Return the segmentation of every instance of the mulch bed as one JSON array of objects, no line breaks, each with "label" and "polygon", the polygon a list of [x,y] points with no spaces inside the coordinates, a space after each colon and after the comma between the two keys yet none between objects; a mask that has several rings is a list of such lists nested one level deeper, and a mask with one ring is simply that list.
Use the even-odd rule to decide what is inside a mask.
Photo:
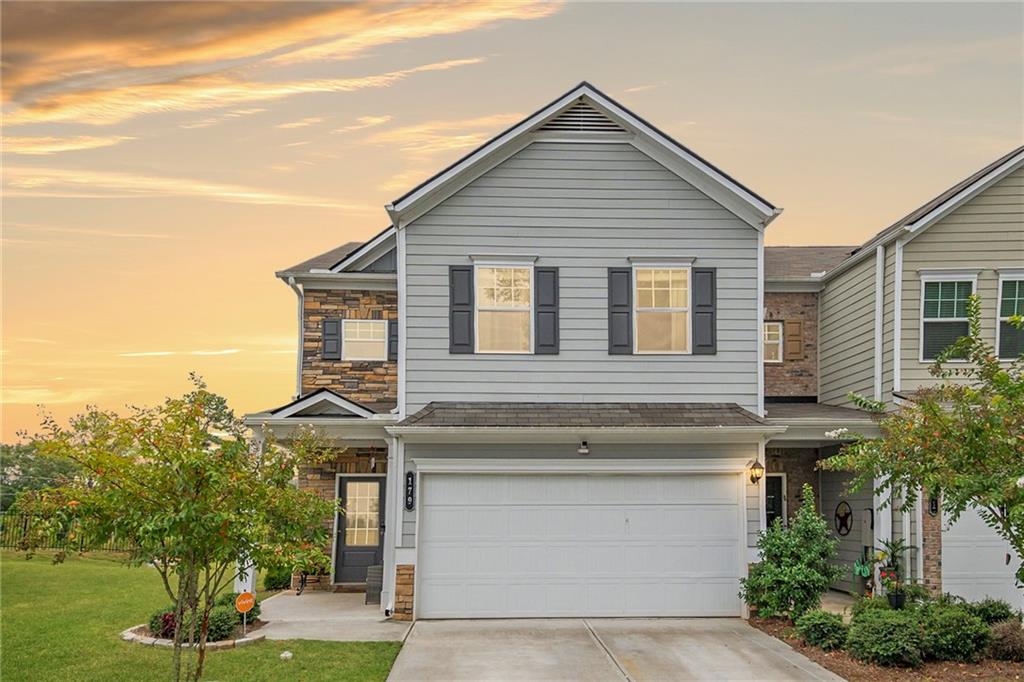
[{"label": "mulch bed", "polygon": [[1024,664],[986,659],[976,664],[964,664],[952,662],[927,662],[917,669],[890,668],[860,662],[843,651],[826,652],[819,648],[803,643],[796,634],[791,622],[784,619],[762,619],[750,617],[749,624],[781,640],[806,657],[851,682],[877,682],[892,680],[901,682],[933,680],[941,682],[959,680],[1024,680]]},{"label": "mulch bed", "polygon": [[[258,620],[248,622],[245,631],[245,635],[248,635],[255,631],[260,629],[267,624],[267,621],[256,619]],[[159,636],[152,633],[147,625],[142,625],[133,631],[150,637],[159,638]],[[242,625],[237,625],[228,639],[239,639],[243,637]]]}]

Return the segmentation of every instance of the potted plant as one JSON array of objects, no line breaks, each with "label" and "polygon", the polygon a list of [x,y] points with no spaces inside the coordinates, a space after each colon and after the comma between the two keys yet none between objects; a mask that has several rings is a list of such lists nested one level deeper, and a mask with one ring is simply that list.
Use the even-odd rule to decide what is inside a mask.
[{"label": "potted plant", "polygon": [[886,593],[887,600],[893,609],[901,609],[905,606],[906,600],[906,585],[900,580],[898,571],[893,570],[890,568],[882,568],[879,572],[879,576]]},{"label": "potted plant", "polygon": [[300,573],[300,584],[296,594],[301,595],[310,582],[318,584],[326,578],[330,563],[330,558],[321,549],[305,543],[296,554],[293,571]]}]

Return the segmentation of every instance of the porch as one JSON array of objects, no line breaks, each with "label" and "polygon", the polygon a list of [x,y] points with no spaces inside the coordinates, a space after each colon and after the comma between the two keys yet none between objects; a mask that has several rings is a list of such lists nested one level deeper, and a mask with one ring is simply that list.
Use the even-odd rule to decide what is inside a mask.
[{"label": "porch", "polygon": [[384,617],[377,604],[365,604],[364,594],[353,593],[307,592],[297,597],[293,591],[286,591],[261,602],[261,618],[268,622],[261,631],[269,639],[303,639],[327,641],[402,641],[412,623],[394,621]]}]

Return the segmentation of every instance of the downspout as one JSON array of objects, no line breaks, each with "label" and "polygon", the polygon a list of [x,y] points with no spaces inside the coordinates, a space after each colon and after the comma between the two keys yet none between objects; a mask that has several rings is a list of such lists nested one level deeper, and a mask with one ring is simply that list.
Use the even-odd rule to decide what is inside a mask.
[{"label": "downspout", "polygon": [[304,307],[304,292],[302,286],[296,283],[294,276],[289,276],[287,280],[288,286],[296,293],[298,302],[297,309],[298,345],[296,375],[296,386],[295,399],[301,397],[302,393],[302,377],[303,359],[304,331],[304,321],[303,317]]}]

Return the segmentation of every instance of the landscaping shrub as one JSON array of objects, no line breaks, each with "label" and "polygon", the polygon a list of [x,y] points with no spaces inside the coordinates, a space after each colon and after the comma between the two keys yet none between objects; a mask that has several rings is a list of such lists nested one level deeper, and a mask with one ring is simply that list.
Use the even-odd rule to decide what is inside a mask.
[{"label": "landscaping shrub", "polygon": [[282,569],[276,569],[268,570],[263,576],[262,581],[264,590],[274,590],[289,589],[291,585],[292,572],[290,568],[284,568]]},{"label": "landscaping shrub", "polygon": [[815,511],[813,490],[806,484],[803,490],[804,502],[797,511],[789,528],[777,522],[759,536],[758,545],[762,557],[760,562],[751,567],[748,577],[741,580],[741,597],[763,617],[788,616],[795,619],[819,605],[821,597],[842,571],[831,563],[836,554],[837,541],[831,537],[828,524],[822,516]]},{"label": "landscaping shrub", "polygon": [[851,615],[854,620],[858,618],[861,614],[868,612],[882,610],[891,610],[889,603],[885,597],[876,596],[874,597],[861,597],[856,600],[851,608]]},{"label": "landscaping shrub", "polygon": [[149,629],[154,636],[160,638],[170,639],[174,637],[175,617],[175,608],[173,605],[164,608],[154,613],[150,618],[148,622]]},{"label": "landscaping shrub", "polygon": [[[241,624],[243,619],[243,614],[239,612],[235,609],[235,601],[240,593],[234,592],[221,594],[217,597],[214,602],[215,607],[229,607],[236,617],[237,623]],[[255,599],[254,607],[248,613],[247,621],[250,623],[254,621],[259,617],[261,609],[259,600]]]},{"label": "landscaping shrub", "polygon": [[1024,662],[1024,629],[1016,618],[997,623],[990,628],[992,637],[988,652],[991,657],[1001,660]]},{"label": "landscaping shrub", "polygon": [[914,614],[906,611],[894,610],[869,609],[863,612],[851,623],[846,643],[847,650],[853,657],[866,662],[887,666],[916,667],[922,662],[922,647],[923,641],[921,629]]},{"label": "landscaping shrub", "polygon": [[927,587],[920,583],[906,583],[904,586],[904,591],[908,603],[915,603],[919,604],[931,600],[931,594]]},{"label": "landscaping shrub", "polygon": [[983,654],[991,638],[989,627],[978,617],[962,606],[933,606],[921,610],[920,617],[924,640],[923,651],[926,656],[933,659],[963,662],[974,662]]},{"label": "landscaping shrub", "polygon": [[984,622],[990,625],[1013,618],[1017,618],[1018,615],[1006,600],[987,598],[968,605],[968,610]]},{"label": "landscaping shrub", "polygon": [[807,612],[796,621],[796,630],[806,643],[828,650],[839,649],[843,647],[847,634],[847,629],[840,615],[822,610],[816,609]]}]

